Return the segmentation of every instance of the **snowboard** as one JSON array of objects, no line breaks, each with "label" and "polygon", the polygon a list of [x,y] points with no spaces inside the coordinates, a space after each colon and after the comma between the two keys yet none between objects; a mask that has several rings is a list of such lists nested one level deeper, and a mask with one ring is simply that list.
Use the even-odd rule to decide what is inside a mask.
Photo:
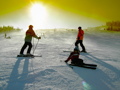
[{"label": "snowboard", "polygon": [[23,54],[25,55],[17,55],[17,57],[33,57],[31,58],[38,57],[42,57],[42,55],[27,55]]}]

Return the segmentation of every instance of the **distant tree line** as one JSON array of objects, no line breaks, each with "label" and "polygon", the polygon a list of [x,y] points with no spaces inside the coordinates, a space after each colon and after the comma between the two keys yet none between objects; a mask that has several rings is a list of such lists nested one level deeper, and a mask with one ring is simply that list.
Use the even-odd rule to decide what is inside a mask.
[{"label": "distant tree line", "polygon": [[118,31],[120,31],[120,21],[113,21],[109,22],[106,22],[107,30]]},{"label": "distant tree line", "polygon": [[16,28],[15,28],[12,26],[0,26],[0,33],[3,32],[9,32],[16,31],[20,31],[22,29]]}]

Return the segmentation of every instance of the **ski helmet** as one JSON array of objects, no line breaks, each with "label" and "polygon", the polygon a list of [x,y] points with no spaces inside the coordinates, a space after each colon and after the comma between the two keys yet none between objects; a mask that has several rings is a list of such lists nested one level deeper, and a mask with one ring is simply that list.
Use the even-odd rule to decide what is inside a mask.
[{"label": "ski helmet", "polygon": [[76,46],[74,49],[74,51],[79,51],[79,48]]}]

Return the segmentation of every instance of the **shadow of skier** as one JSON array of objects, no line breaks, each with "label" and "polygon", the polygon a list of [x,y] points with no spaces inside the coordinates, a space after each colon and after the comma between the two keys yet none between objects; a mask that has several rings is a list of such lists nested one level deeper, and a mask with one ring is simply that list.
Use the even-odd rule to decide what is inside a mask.
[{"label": "shadow of skier", "polygon": [[[102,89],[107,90],[111,90],[111,89],[113,90],[117,88],[114,84],[113,86],[113,82],[116,82],[117,81],[119,77],[120,71],[111,65],[105,62],[94,56],[90,54],[85,54],[84,56],[90,60],[98,64],[98,69],[92,71],[88,70],[87,71],[82,69],[81,68],[80,73],[78,69],[79,68],[74,69],[74,73],[75,71],[84,81],[84,82],[88,83],[91,87],[92,90],[104,90]],[[107,68],[108,72],[108,73],[104,72],[102,69],[102,68],[106,68],[105,71]],[[100,68],[99,70],[99,66],[102,66],[101,70]],[[112,72],[114,74],[109,73]],[[112,77],[109,75],[113,75]]]},{"label": "shadow of skier", "polygon": [[[28,68],[29,62],[29,58],[18,58],[18,59],[15,64],[12,71],[10,76],[9,79],[8,84],[6,90],[24,90],[25,84],[26,84],[26,80],[25,79],[27,78],[28,74]],[[23,61],[25,59],[23,67],[23,70],[21,74],[19,74],[19,67],[22,59]]]},{"label": "shadow of skier", "polygon": [[94,62],[99,64],[98,67],[100,65],[104,67],[105,68],[106,68],[111,71],[115,73],[116,77],[113,79],[116,80],[119,78],[120,71],[118,69],[111,65],[107,63],[96,57],[91,54],[88,54],[84,57],[88,58],[88,59],[93,61]]}]

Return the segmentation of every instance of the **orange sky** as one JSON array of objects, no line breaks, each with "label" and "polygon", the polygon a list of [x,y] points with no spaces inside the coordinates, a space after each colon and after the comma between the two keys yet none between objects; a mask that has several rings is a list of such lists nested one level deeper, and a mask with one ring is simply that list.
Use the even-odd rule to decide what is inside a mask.
[{"label": "orange sky", "polygon": [[[27,10],[28,6],[30,6],[32,2],[39,1],[45,6],[47,7],[48,11],[49,12],[51,13],[49,17],[49,20],[55,19],[56,20],[61,21],[58,23],[63,23],[61,19],[65,18],[64,19],[63,21],[66,23],[70,23],[70,27],[72,25],[72,21],[78,23],[80,20],[80,22],[84,22],[85,25],[85,23],[89,26],[88,24],[90,24],[91,21],[94,22],[93,25],[94,27],[94,23],[97,22],[99,24],[103,22],[105,23],[107,21],[113,21],[120,20],[120,14],[119,10],[120,2],[119,0],[6,0],[0,0],[1,1],[0,10],[0,24],[5,24],[6,20],[7,22],[11,22],[11,19],[15,19],[14,22],[20,22],[18,18],[19,15],[19,18],[23,19],[27,18],[28,19],[22,21],[26,21],[26,26],[28,21],[29,23],[29,19],[30,19],[27,14]],[[59,13],[58,17],[57,15],[56,17],[56,13]],[[78,18],[79,21],[78,22],[77,20],[77,16]],[[62,28],[62,24],[60,25]],[[75,17],[76,21],[74,19]],[[60,12],[57,11],[59,10]],[[50,24],[50,21],[48,21],[49,22]],[[16,11],[16,15],[15,13]],[[60,18],[59,16],[60,14]],[[86,23],[87,21],[88,23]],[[73,26],[75,26],[74,24]],[[53,12],[50,12],[51,11]],[[54,18],[55,17],[57,18]],[[69,20],[70,19],[72,20]]]}]

